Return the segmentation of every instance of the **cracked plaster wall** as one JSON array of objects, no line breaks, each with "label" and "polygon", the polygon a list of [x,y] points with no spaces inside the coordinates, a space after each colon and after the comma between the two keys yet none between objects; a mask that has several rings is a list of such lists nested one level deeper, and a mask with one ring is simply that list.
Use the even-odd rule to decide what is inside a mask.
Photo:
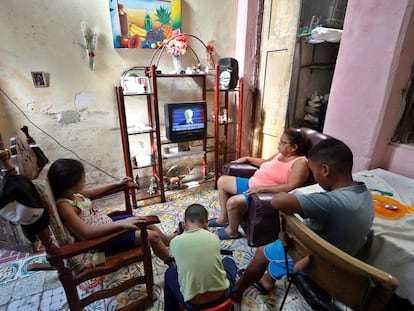
[{"label": "cracked plaster wall", "polygon": [[[19,133],[19,128],[23,125],[28,125],[32,135],[52,161],[61,157],[73,157],[77,155],[115,177],[124,176],[124,169],[114,88],[118,83],[119,77],[125,69],[138,65],[148,65],[154,50],[137,50],[113,49],[112,44],[108,2],[99,0],[81,1],[24,0],[1,2],[0,23],[2,29],[0,36],[0,87],[6,94],[0,93],[0,131],[4,140]],[[221,1],[217,0],[182,0],[182,11],[183,31],[199,36],[203,41],[216,40],[216,63],[219,58],[235,55],[235,32],[238,0]],[[98,34],[95,72],[89,69],[86,53],[78,44],[82,41],[81,20],[92,28],[97,27]],[[159,95],[161,101],[168,101],[184,94],[191,99],[193,86],[184,84],[185,92],[178,93],[177,85],[167,85]],[[34,88],[30,71],[46,71],[49,88]],[[91,166],[86,165],[88,172],[88,182],[93,183],[112,181],[110,177]],[[159,69],[172,70],[171,60],[164,54],[159,63]],[[146,143],[138,141],[134,146],[136,153],[145,153],[148,147]]]}]

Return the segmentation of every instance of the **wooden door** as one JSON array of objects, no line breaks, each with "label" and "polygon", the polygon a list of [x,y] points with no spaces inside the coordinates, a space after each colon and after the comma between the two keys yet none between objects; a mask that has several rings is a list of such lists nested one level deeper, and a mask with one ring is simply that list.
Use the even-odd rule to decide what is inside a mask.
[{"label": "wooden door", "polygon": [[286,117],[295,43],[301,7],[301,0],[264,0],[263,22],[260,53],[258,105],[256,114],[253,151],[253,154],[259,157],[267,158],[276,153],[278,142],[284,130]]}]

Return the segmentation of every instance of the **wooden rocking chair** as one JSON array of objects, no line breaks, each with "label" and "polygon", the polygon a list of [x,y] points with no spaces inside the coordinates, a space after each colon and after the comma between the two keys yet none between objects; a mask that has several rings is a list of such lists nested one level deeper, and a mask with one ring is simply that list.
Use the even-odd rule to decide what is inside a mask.
[{"label": "wooden rocking chair", "polygon": [[[129,251],[118,254],[106,254],[105,262],[98,266],[94,265],[76,269],[71,264],[76,256],[98,249],[107,243],[129,232],[131,230],[124,230],[98,238],[76,242],[62,223],[59,217],[51,191],[46,179],[38,178],[39,174],[47,176],[42,170],[48,161],[29,134],[26,127],[22,128],[26,135],[26,141],[16,138],[11,139],[11,146],[10,150],[5,149],[0,136],[0,159],[2,163],[3,184],[7,179],[19,174],[26,176],[29,183],[32,181],[49,216],[50,221],[46,229],[36,233],[46,251],[46,257],[49,264],[37,265],[32,266],[33,270],[56,269],[66,295],[70,310],[79,310],[97,300],[111,297],[137,286],[146,286],[145,290],[141,290],[142,296],[118,310],[136,310],[150,305],[153,300],[153,276],[150,247],[147,240],[146,226],[150,224],[159,223],[158,216],[148,216],[145,223],[137,224],[141,230],[142,246]],[[92,279],[110,277],[116,280],[109,288],[104,288],[81,298],[78,291],[78,285]],[[18,250],[31,249],[31,242],[25,238],[21,226],[15,225],[15,245],[11,240],[1,246],[9,248],[13,247]],[[116,212],[116,214],[132,214],[129,192],[131,188],[138,188],[134,182],[129,185],[112,189],[99,197],[124,191],[126,210]],[[139,266],[140,275],[131,276],[121,282],[116,279],[120,270],[133,264]]]}]

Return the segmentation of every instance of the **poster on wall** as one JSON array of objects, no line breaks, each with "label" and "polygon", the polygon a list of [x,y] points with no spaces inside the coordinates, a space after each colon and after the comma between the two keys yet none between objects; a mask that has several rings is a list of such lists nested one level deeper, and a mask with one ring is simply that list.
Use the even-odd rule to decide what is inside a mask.
[{"label": "poster on wall", "polygon": [[109,0],[109,5],[113,39],[113,44],[115,48],[147,48],[154,49],[160,46],[164,40],[168,40],[175,35],[181,33],[181,0]]}]

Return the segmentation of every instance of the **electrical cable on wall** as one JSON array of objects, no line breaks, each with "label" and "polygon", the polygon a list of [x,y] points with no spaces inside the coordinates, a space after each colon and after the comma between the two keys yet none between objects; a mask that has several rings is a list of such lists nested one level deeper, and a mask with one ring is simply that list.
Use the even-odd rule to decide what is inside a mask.
[{"label": "electrical cable on wall", "polygon": [[63,145],[56,139],[51,135],[34,123],[24,111],[12,100],[4,90],[0,87],[0,91],[19,111],[29,122],[31,124],[40,131],[47,136],[53,140],[57,145],[76,156],[78,159],[90,166],[110,177],[117,180],[119,179],[105,171],[93,164],[82,158],[75,152]]}]

